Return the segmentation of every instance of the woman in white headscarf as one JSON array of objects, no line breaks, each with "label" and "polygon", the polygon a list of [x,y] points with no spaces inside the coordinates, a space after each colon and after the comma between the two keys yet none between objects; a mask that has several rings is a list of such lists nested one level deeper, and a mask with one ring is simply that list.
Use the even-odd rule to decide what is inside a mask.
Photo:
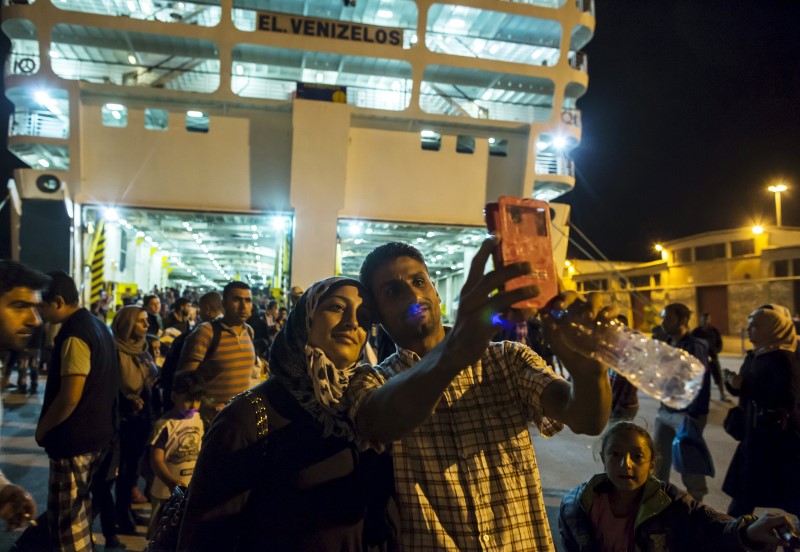
[{"label": "woman in white headscarf", "polygon": [[739,375],[726,371],[726,385],[732,394],[739,397],[739,406],[743,411],[739,435],[741,439],[725,479],[723,490],[733,498],[727,513],[734,516],[752,513],[755,507],[777,507],[800,516],[800,477],[797,472],[800,465],[800,419],[798,415],[800,370],[796,353],[797,337],[789,309],[778,305],[764,305],[751,313],[748,320],[748,336],[754,347],[747,355]]}]

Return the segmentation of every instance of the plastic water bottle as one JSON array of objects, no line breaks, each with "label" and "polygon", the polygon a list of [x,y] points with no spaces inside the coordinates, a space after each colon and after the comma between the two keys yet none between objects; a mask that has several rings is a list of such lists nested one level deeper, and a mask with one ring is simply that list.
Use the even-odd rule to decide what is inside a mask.
[{"label": "plastic water bottle", "polygon": [[701,390],[705,368],[700,360],[683,350],[653,339],[615,320],[584,323],[573,320],[564,311],[553,311],[552,315],[559,327],[567,332],[566,341],[584,355],[592,357],[621,374],[633,385],[652,397],[673,408],[680,409],[686,408]]}]

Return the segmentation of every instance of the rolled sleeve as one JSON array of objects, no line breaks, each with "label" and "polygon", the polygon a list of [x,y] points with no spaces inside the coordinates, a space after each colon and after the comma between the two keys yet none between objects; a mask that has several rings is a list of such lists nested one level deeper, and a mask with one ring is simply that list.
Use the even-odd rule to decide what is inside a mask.
[{"label": "rolled sleeve", "polygon": [[541,398],[544,389],[552,383],[564,379],[552,370],[543,359],[528,347],[517,343],[506,342],[508,345],[507,356],[513,379],[526,416],[537,428],[543,437],[548,437],[552,436],[563,430],[564,424],[554,419],[544,416]]},{"label": "rolled sleeve", "polygon": [[90,371],[91,359],[91,353],[89,347],[86,342],[76,337],[68,337],[65,341],[61,351],[61,376],[71,376],[78,375],[87,377]]},{"label": "rolled sleeve", "polygon": [[[387,380],[371,366],[367,364],[365,364],[357,368],[351,379],[346,390],[344,399],[350,419],[356,428],[356,417],[361,403],[369,394],[383,385]],[[359,450],[371,449],[381,452],[385,449],[385,444],[374,442],[363,439],[357,433],[355,442]]]}]

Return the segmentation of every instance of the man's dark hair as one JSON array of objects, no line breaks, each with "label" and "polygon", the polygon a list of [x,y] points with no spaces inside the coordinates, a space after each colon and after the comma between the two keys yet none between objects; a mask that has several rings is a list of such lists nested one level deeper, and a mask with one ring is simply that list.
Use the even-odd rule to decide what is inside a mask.
[{"label": "man's dark hair", "polygon": [[222,311],[222,298],[219,292],[215,291],[211,291],[204,294],[200,297],[198,301],[198,305],[202,307],[207,304],[209,308],[218,311]]},{"label": "man's dark hair", "polygon": [[191,301],[187,298],[185,297],[181,297],[177,299],[176,299],[173,305],[173,310],[176,311],[180,310],[184,305],[191,305]]},{"label": "man's dark hair", "polygon": [[383,264],[399,257],[408,257],[419,262],[428,269],[427,265],[421,252],[414,247],[408,244],[399,242],[390,242],[376,248],[367,255],[361,267],[359,278],[361,282],[367,289],[371,291],[371,285],[374,274]]},{"label": "man's dark hair", "polygon": [[160,300],[159,296],[154,294],[144,295],[143,301],[142,303],[144,308],[147,308],[150,303],[153,299],[159,299],[160,302]]},{"label": "man's dark hair", "polygon": [[681,303],[672,303],[664,307],[664,311],[670,311],[676,314],[676,315],[681,322],[685,321],[688,323],[691,316],[691,311],[685,304]]},{"label": "man's dark hair", "polygon": [[42,299],[48,303],[54,301],[56,296],[60,296],[66,305],[77,305],[79,302],[79,294],[74,280],[64,271],[52,271],[47,274],[51,280],[49,285],[46,290],[42,292]]},{"label": "man's dark hair", "polygon": [[43,290],[50,284],[50,278],[44,274],[30,268],[18,262],[11,260],[0,260],[0,296],[16,288],[21,287],[39,291]]},{"label": "man's dark hair", "polygon": [[233,289],[240,289],[251,290],[250,286],[244,282],[240,281],[232,281],[225,285],[222,295],[223,301],[227,299]]},{"label": "man's dark hair", "polygon": [[278,304],[276,300],[270,300],[267,305],[267,311],[268,311],[276,307],[277,307]]}]

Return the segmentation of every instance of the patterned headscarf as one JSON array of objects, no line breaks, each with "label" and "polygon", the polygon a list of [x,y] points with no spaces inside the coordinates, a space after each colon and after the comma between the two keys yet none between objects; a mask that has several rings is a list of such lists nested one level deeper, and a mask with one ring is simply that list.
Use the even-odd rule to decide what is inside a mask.
[{"label": "patterned headscarf", "polygon": [[314,283],[301,297],[289,314],[285,324],[276,336],[270,350],[269,360],[271,376],[276,378],[295,398],[306,411],[323,426],[323,437],[334,436],[355,440],[354,430],[346,411],[347,407],[342,401],[345,389],[358,364],[357,359],[350,365],[339,370],[320,348],[310,346],[308,342],[311,323],[321,301],[332,291],[343,286],[354,286],[360,290],[362,299],[369,307],[369,294],[361,283],[351,278],[333,277]]},{"label": "patterned headscarf", "polygon": [[785,307],[778,305],[764,305],[751,313],[750,317],[756,320],[762,325],[770,330],[770,342],[754,350],[755,356],[779,349],[784,349],[793,352],[797,349],[797,337],[790,311]]}]

